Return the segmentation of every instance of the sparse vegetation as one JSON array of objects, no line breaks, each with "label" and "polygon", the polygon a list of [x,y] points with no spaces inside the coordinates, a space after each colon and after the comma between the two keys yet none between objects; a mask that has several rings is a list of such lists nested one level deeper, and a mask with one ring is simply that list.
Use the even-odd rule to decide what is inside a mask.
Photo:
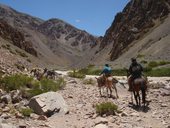
[{"label": "sparse vegetation", "polygon": [[137,57],[138,58],[142,58],[146,56],[142,54],[138,54]]},{"label": "sparse vegetation", "polygon": [[140,63],[145,64],[149,63],[145,60],[141,60]]},{"label": "sparse vegetation", "polygon": [[115,115],[115,113],[118,109],[118,106],[110,102],[104,102],[106,103],[101,103],[96,105],[96,113],[100,115],[101,116],[105,114],[108,115]]},{"label": "sparse vegetation", "polygon": [[22,108],[21,110],[20,108],[20,113],[24,116],[29,117],[31,114],[32,112],[33,114],[33,110],[30,108]]},{"label": "sparse vegetation", "polygon": [[10,76],[5,76],[3,79],[2,77],[0,82],[2,83],[4,89],[8,91],[19,89],[24,88],[29,84],[32,84],[33,78],[31,77],[26,76],[26,75],[19,74],[15,74]]},{"label": "sparse vegetation", "polygon": [[1,46],[1,47],[5,49],[11,50],[11,49],[9,44],[4,45],[3,43]]},{"label": "sparse vegetation", "polygon": [[154,61],[152,61],[148,63],[148,66],[152,68],[164,65],[169,64],[170,64],[170,62],[166,61],[158,61],[160,62]]},{"label": "sparse vegetation", "polygon": [[7,91],[16,90],[18,89],[22,91],[23,97],[30,98],[36,95],[50,91],[56,91],[63,88],[65,84],[65,82],[63,78],[59,78],[58,80],[54,81],[53,80],[44,78],[40,81],[35,80],[31,77],[25,76],[27,75],[19,74],[14,74],[16,75],[6,76],[5,77],[0,79],[1,87],[2,88]]},{"label": "sparse vegetation", "polygon": [[75,70],[73,70],[73,71],[68,73],[68,76],[76,78],[85,78],[85,74]]},{"label": "sparse vegetation", "polygon": [[166,76],[170,76],[170,68],[159,68],[157,69],[152,69],[149,71],[144,73],[148,76],[153,76],[157,77]]}]

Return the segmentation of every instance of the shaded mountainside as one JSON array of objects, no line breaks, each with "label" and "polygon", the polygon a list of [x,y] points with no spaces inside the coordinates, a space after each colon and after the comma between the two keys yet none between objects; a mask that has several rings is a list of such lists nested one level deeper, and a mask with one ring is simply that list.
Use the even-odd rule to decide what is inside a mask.
[{"label": "shaded mountainside", "polygon": [[137,43],[137,42],[149,33],[151,32],[151,30],[160,25],[167,17],[170,11],[170,0],[131,0],[126,6],[123,10],[122,12],[118,13],[115,17],[115,19],[112,24],[110,28],[107,30],[105,35],[101,43],[100,48],[101,49],[105,48],[108,45],[112,45],[112,47],[110,50],[110,60],[115,60],[127,50],[128,50],[130,44],[133,44],[133,42]]},{"label": "shaded mountainside", "polygon": [[30,53],[35,56],[37,56],[40,60],[45,62],[49,64],[58,65],[68,66],[73,65],[80,61],[80,58],[90,51],[97,44],[98,40],[98,38],[91,35],[84,31],[80,30],[65,22],[61,20],[57,19],[50,19],[46,21],[23,13],[18,12],[15,10],[9,7],[4,5],[0,5],[0,18],[1,24],[0,28],[1,34],[0,36],[4,39],[8,41],[29,53]]},{"label": "shaded mountainside", "polygon": [[0,36],[6,40],[8,40],[12,42],[12,44],[13,44],[18,47],[22,49],[35,56],[37,56],[37,52],[36,51],[33,47],[32,42],[28,41],[25,41],[25,37],[24,36],[21,32],[16,29],[12,27],[4,21],[2,20],[0,20]]}]

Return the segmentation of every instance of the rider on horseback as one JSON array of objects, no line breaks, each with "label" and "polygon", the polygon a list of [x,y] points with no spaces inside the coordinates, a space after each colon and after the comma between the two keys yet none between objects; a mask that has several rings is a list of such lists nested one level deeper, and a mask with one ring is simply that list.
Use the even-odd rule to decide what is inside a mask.
[{"label": "rider on horseback", "polygon": [[129,91],[132,91],[133,84],[135,79],[138,78],[142,77],[142,75],[143,67],[137,62],[135,58],[131,58],[131,62],[132,62],[129,68],[129,72],[130,74],[129,79],[131,80],[131,84],[129,86]]},{"label": "rider on horseback", "polygon": [[103,84],[106,84],[106,79],[111,76],[111,71],[112,73],[111,67],[107,64],[105,64],[104,68],[100,74],[100,75],[104,75],[102,76],[103,78]]}]

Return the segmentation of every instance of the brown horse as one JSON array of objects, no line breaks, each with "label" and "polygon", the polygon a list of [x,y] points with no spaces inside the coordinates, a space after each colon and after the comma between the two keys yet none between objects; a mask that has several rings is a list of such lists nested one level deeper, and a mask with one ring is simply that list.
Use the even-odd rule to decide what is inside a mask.
[{"label": "brown horse", "polygon": [[[128,82],[129,86],[132,86],[132,91],[134,95],[134,97],[136,101],[137,106],[140,106],[141,104],[140,100],[141,100],[139,92],[141,91],[142,93],[142,100],[144,107],[146,103],[146,97],[147,83],[147,78],[142,77],[138,78],[136,78],[133,82],[132,84],[132,80],[130,76],[128,79]],[[133,102],[133,96],[132,98],[132,104]]]},{"label": "brown horse", "polygon": [[[99,76],[101,77],[96,78],[98,77],[94,77],[98,80],[97,81],[99,89],[100,96],[102,96],[102,95],[101,91],[102,87],[106,87],[107,91],[107,98],[108,96],[111,97],[112,95],[112,88],[114,88],[116,93],[116,97],[118,98],[117,88],[116,87],[116,83],[119,82],[112,77]],[[110,91],[110,95],[109,93]]]}]

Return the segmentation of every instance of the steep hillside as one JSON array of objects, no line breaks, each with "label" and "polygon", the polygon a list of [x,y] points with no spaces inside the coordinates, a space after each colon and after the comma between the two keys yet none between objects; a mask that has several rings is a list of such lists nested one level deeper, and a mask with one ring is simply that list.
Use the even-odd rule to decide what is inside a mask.
[{"label": "steep hillside", "polygon": [[[61,20],[57,19],[50,19],[46,21],[23,13],[18,12],[15,10],[9,7],[4,5],[0,5],[0,12],[1,26],[0,31],[1,29],[1,35],[0,35],[3,39],[7,40],[14,45],[15,45],[29,53],[30,53],[35,56],[40,60],[40,64],[44,63],[44,64],[52,66],[58,66],[69,67],[75,65],[81,60],[82,56],[86,55],[94,46],[96,46],[98,39],[84,31],[80,30],[65,22]],[[20,38],[17,41],[16,38]]]},{"label": "steep hillside", "polygon": [[109,49],[110,54],[109,59],[114,60],[117,58],[126,51],[129,46],[129,45],[136,44],[132,42],[137,42],[139,41],[147,35],[151,33],[153,29],[161,25],[164,20],[165,19],[166,19],[170,10],[170,7],[169,0],[131,0],[123,10],[123,11],[117,14],[110,28],[107,30],[105,35],[100,46],[100,49],[102,49],[108,45],[112,44],[110,51]]}]

